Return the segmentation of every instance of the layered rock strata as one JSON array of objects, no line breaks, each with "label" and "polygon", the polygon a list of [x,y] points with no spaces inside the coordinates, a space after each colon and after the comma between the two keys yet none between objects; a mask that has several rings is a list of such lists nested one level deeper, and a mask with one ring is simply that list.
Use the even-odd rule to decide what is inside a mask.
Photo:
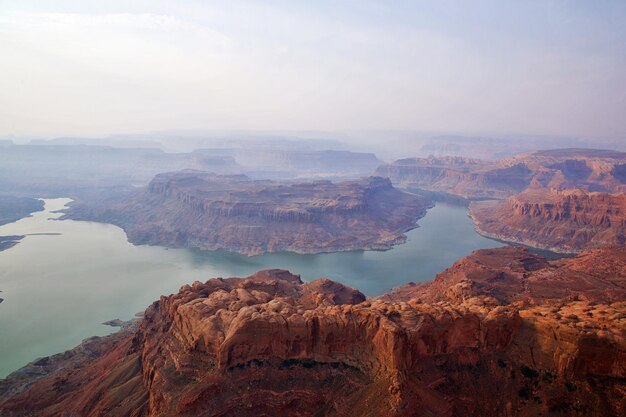
[{"label": "layered rock strata", "polygon": [[90,357],[82,356],[29,385],[12,375],[0,384],[0,415],[7,416],[252,416],[525,416],[622,416],[626,409],[626,246],[590,251],[575,258],[549,262],[519,247],[476,251],[437,276],[432,283],[407,285],[379,298],[366,300],[359,291],[325,279],[303,284],[298,276],[282,270],[262,271],[247,278],[215,279],[182,287],[177,294],[162,298],[148,308],[138,330],[112,336],[106,349]]},{"label": "layered rock strata", "polygon": [[416,189],[455,195],[472,200],[495,199],[505,199],[524,190],[534,182],[546,187],[559,189],[576,188],[590,191],[620,193],[626,192],[626,154],[622,152],[587,149],[559,149],[521,154],[510,158],[493,161],[485,161],[459,157],[419,158],[402,159],[378,168],[375,174],[390,178],[394,185],[401,188]]},{"label": "layered rock strata", "polygon": [[623,245],[626,241],[626,194],[621,193],[617,194],[576,190],[561,190],[533,187],[504,201],[474,202],[470,205],[470,214],[479,232],[486,236],[502,240],[522,243],[558,252],[576,252],[581,250],[611,245]]},{"label": "layered rock strata", "polygon": [[222,176],[190,170],[157,175],[147,188],[133,194],[104,201],[84,201],[70,208],[69,218],[112,223],[123,227],[132,243],[196,248],[206,250],[222,249],[250,255],[281,251],[311,253],[361,249],[385,250],[406,240],[405,232],[416,227],[416,222],[431,205],[429,199],[397,191],[387,179],[372,177],[336,183],[321,181],[301,183],[285,183],[270,181],[254,181],[242,175]]}]

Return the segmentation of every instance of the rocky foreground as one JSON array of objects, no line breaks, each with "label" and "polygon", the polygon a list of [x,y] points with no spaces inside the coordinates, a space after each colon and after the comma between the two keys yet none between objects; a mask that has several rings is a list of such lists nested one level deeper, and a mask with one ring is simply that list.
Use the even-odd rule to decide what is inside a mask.
[{"label": "rocky foreground", "polygon": [[622,245],[626,243],[626,193],[616,193],[590,192],[582,190],[561,190],[529,187],[529,189],[504,201],[472,202],[470,206],[470,214],[479,232],[486,236],[503,240],[523,243],[557,252],[571,253],[586,249],[612,245]]},{"label": "rocky foreground", "polygon": [[136,416],[540,416],[620,416],[626,414],[626,246],[588,251],[574,258],[549,262],[521,248],[510,247],[477,251],[441,273],[431,283],[407,285],[377,299],[366,299],[359,291],[325,279],[303,283],[298,276],[282,270],[261,271],[247,278],[215,279],[182,287],[177,294],[162,298],[149,307],[137,329],[130,328],[63,355],[38,361],[0,382],[0,416]]},{"label": "rocky foreground", "polygon": [[405,232],[416,227],[416,221],[424,215],[431,204],[428,199],[396,190],[387,179],[372,177],[334,183],[327,181],[293,183],[269,181],[254,181],[243,175],[224,176],[198,171],[187,170],[157,175],[147,187],[132,194],[101,201],[83,201],[71,207],[67,218],[113,223],[123,228],[132,243],[215,250],[220,249],[251,255],[282,251],[312,253],[362,249],[385,250],[406,240]]}]

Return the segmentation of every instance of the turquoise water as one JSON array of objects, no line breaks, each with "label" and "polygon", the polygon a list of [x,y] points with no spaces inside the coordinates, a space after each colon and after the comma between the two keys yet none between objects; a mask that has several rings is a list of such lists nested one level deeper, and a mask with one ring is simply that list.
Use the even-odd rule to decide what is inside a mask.
[{"label": "turquoise water", "polygon": [[378,295],[406,282],[428,280],[459,258],[478,248],[495,247],[504,244],[480,236],[474,230],[465,208],[440,203],[417,223],[421,226],[408,233],[408,242],[385,252],[371,251],[358,251],[311,255],[281,253],[250,257],[224,252],[200,252],[192,250],[130,245],[122,229],[113,225],[69,220],[55,220],[69,199],[47,199],[44,210],[13,223],[0,226],[0,236],[26,235],[17,245],[0,253],[0,297],[5,299],[0,305],[0,378],[38,357],[50,355],[73,347],[86,337],[110,333],[113,329],[100,323],[112,319],[130,319],[161,295],[175,292],[184,284],[213,277],[246,276],[260,269],[284,268],[301,275],[304,281],[324,276],[357,288],[369,296]]}]

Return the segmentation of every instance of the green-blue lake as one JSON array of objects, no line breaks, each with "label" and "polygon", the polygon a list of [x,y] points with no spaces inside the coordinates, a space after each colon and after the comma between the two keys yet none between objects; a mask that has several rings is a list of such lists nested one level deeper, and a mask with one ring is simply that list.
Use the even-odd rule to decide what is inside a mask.
[{"label": "green-blue lake", "polygon": [[301,275],[303,280],[327,277],[359,289],[367,295],[374,296],[411,281],[427,281],[461,257],[476,249],[504,245],[476,234],[464,207],[439,203],[417,222],[420,227],[408,232],[408,242],[387,251],[357,251],[311,255],[280,253],[249,257],[223,252],[200,252],[192,250],[130,245],[122,229],[113,225],[69,220],[59,221],[57,211],[64,208],[70,199],[46,199],[44,210],[13,223],[0,226],[0,236],[26,235],[17,245],[0,253],[0,297],[5,299],[0,305],[0,378],[38,357],[54,354],[78,345],[85,337],[108,334],[116,329],[100,324],[113,318],[130,319],[161,295],[176,292],[182,284],[214,277],[246,276],[260,269],[284,268]]}]

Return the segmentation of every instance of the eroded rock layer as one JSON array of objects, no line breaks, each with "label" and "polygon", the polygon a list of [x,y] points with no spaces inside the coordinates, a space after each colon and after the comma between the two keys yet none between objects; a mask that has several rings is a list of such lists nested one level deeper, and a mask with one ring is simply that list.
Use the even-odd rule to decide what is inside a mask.
[{"label": "eroded rock layer", "polygon": [[549,262],[518,247],[476,251],[437,276],[432,283],[407,285],[379,298],[366,300],[359,291],[325,279],[303,284],[298,276],[282,270],[262,271],[247,278],[215,279],[182,287],[177,294],[162,298],[149,307],[138,329],[107,338],[107,348],[89,355],[75,355],[48,375],[28,383],[21,372],[0,383],[0,416],[133,416],[137,417],[180,416],[617,416],[626,413],[626,246],[589,251],[575,258]]},{"label": "eroded rock layer", "polygon": [[470,213],[477,229],[481,234],[503,240],[518,242],[559,252],[576,252],[583,249],[612,245],[623,245],[626,241],[626,194],[622,193],[617,194],[579,190],[565,190],[547,189],[540,187],[530,187],[529,189],[502,202],[473,202],[470,206]]},{"label": "eroded rock layer", "polygon": [[130,241],[136,244],[149,244],[176,247],[191,247],[207,250],[223,249],[250,255],[268,252],[287,251],[310,253],[360,249],[389,249],[392,245],[404,242],[407,237],[402,233],[415,227],[417,219],[423,216],[432,203],[427,199],[395,190],[387,179],[372,177],[336,183],[321,181],[302,183],[282,183],[271,181],[254,181],[242,175],[232,176],[220,176],[197,171],[182,171],[157,175],[147,188],[130,195],[103,201],[83,201],[71,208],[68,218],[114,223],[125,229]]},{"label": "eroded rock layer", "polygon": [[403,188],[414,188],[460,196],[471,200],[494,199],[504,199],[523,191],[534,182],[545,187],[561,189],[576,188],[590,191],[620,193],[626,192],[626,154],[622,152],[586,149],[558,149],[528,153],[496,161],[484,161],[460,157],[418,158],[403,159],[378,167],[377,174],[391,179],[394,185]]}]

